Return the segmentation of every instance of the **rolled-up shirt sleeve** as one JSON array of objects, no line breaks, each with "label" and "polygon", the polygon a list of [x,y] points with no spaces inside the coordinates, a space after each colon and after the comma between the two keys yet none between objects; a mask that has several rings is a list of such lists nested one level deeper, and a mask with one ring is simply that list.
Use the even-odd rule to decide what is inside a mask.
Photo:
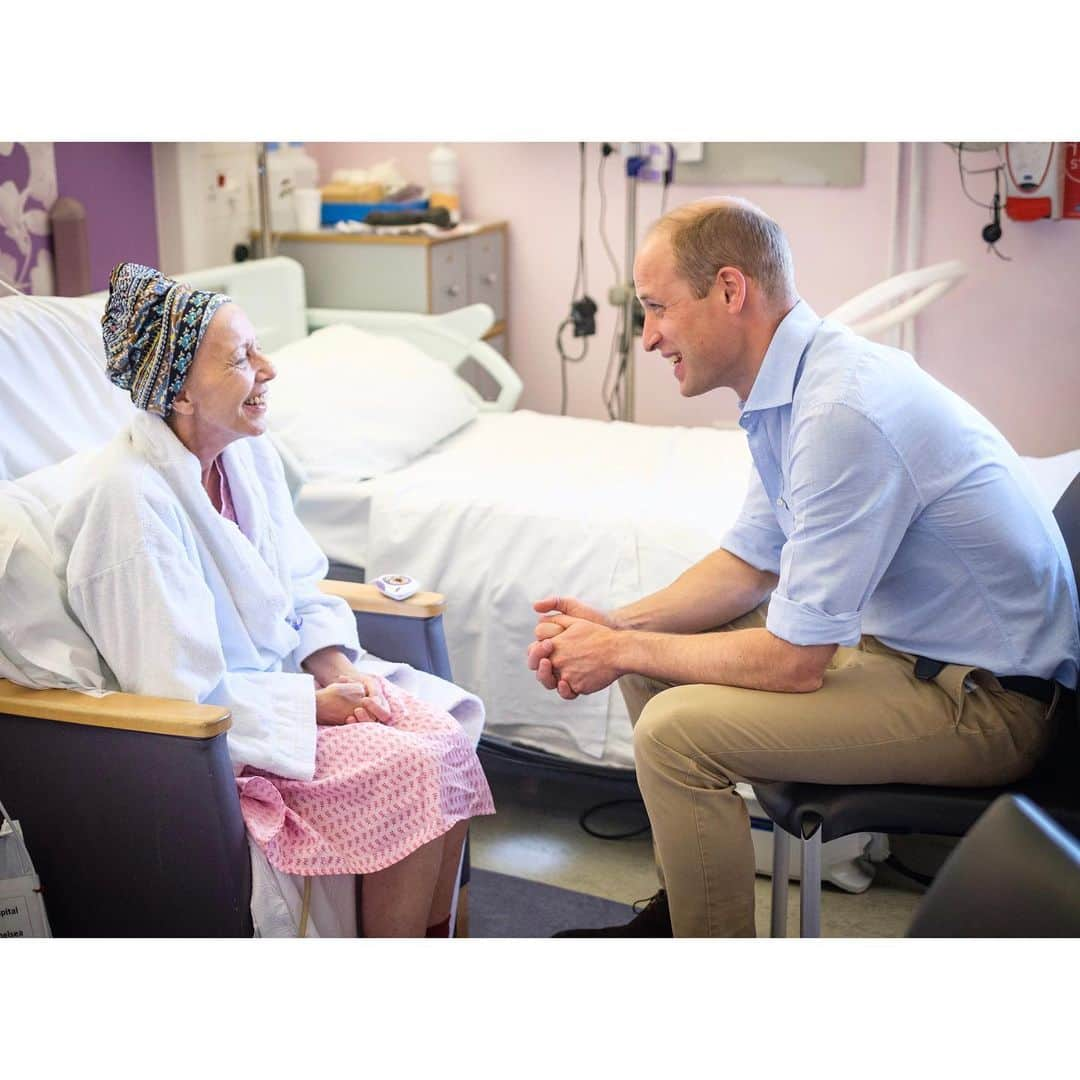
[{"label": "rolled-up shirt sleeve", "polygon": [[747,492],[739,517],[721,541],[720,546],[757,569],[778,575],[780,567],[780,553],[786,539],[756,468],[751,468]]},{"label": "rolled-up shirt sleeve", "polygon": [[780,553],[779,582],[771,597],[766,626],[774,635],[797,645],[856,645],[861,635],[862,610],[891,562],[910,524],[922,509],[919,494],[895,448],[871,420],[849,405],[829,404],[814,408],[793,424],[789,444],[789,468],[783,497],[792,515],[791,531]]}]

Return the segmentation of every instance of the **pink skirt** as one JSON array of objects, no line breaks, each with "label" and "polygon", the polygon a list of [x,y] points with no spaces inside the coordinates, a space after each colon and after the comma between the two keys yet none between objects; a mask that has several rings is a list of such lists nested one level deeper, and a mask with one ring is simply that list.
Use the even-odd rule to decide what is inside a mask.
[{"label": "pink skirt", "polygon": [[318,728],[315,771],[312,781],[290,780],[248,766],[237,778],[242,812],[248,831],[274,868],[286,873],[304,875],[363,874],[376,872],[394,864],[464,819],[495,812],[490,790],[470,740],[456,720],[440,710],[380,679],[391,716],[389,723],[364,722]]}]

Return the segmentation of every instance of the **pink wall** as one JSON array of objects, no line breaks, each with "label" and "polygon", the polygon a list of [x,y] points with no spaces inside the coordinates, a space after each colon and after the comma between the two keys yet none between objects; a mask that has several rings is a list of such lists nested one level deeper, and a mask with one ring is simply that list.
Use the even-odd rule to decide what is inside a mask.
[{"label": "pink wall", "polygon": [[[928,144],[925,155],[922,264],[961,258],[969,267],[968,277],[917,320],[918,359],[926,369],[972,402],[1001,429],[1021,453],[1047,455],[1080,446],[1080,222],[1005,223],[1001,250],[1013,258],[1007,263],[988,253],[979,235],[988,213],[965,199],[958,182],[955,154],[944,144]],[[463,204],[467,218],[510,222],[509,356],[525,381],[521,406],[551,413],[559,409],[558,360],[554,345],[556,329],[568,312],[575,271],[578,218],[578,143],[457,143]],[[724,189],[754,200],[781,223],[791,240],[801,294],[821,315],[886,276],[896,144],[867,143],[864,184],[857,188],[746,186]],[[604,417],[600,391],[616,317],[605,296],[614,276],[598,234],[597,142],[587,150],[586,243],[589,294],[600,304],[597,336],[591,339],[588,358],[569,370],[569,413],[580,416]],[[737,417],[734,394],[724,390],[696,399],[681,399],[665,361],[637,350],[637,419],[648,424],[705,424]],[[369,166],[392,156],[407,177],[426,183],[429,143],[310,143],[306,147],[320,163],[324,183],[333,168]],[[607,236],[621,268],[623,254],[624,182],[615,156],[606,168]],[[639,220],[642,231],[659,212],[659,188],[639,188]],[[668,208],[712,193],[717,189],[676,184],[668,194]],[[981,199],[987,192],[977,177],[968,188]]]}]

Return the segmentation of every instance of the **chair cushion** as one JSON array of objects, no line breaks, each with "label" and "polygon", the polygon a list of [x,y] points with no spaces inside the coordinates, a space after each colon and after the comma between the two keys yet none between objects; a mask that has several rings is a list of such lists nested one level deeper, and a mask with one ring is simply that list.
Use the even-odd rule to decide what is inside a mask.
[{"label": "chair cushion", "polygon": [[801,836],[821,820],[823,842],[863,831],[897,834],[922,834],[961,837],[1000,794],[1010,792],[1027,796],[1069,831],[1080,835],[1080,793],[1071,769],[1042,769],[1023,780],[1005,787],[983,788],[953,788],[898,784],[854,786],[817,785],[802,783],[754,783],[754,794],[770,819],[793,836]]}]

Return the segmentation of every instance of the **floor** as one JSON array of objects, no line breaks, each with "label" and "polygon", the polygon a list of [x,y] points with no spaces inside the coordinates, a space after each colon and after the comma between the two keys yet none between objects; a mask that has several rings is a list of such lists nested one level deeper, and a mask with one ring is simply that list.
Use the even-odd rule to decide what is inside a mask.
[{"label": "floor", "polygon": [[[626,903],[649,897],[657,890],[648,833],[632,838],[608,841],[588,835],[578,823],[582,811],[610,800],[637,798],[636,785],[624,780],[591,777],[548,767],[511,762],[482,750],[481,755],[495,799],[497,814],[475,820],[471,828],[471,857],[474,866]],[[826,883],[822,893],[822,934],[826,937],[902,937],[924,888],[889,867],[878,865],[874,883],[862,894],[850,894]],[[907,866],[922,873],[933,873],[947,853],[952,843],[932,837],[896,837],[889,840],[893,853]],[[588,818],[591,828],[606,833],[631,832],[648,823],[640,804],[611,807]],[[768,937],[771,881],[767,876],[757,877],[757,935]],[[788,911],[789,935],[798,936],[798,883],[790,887]]]}]

